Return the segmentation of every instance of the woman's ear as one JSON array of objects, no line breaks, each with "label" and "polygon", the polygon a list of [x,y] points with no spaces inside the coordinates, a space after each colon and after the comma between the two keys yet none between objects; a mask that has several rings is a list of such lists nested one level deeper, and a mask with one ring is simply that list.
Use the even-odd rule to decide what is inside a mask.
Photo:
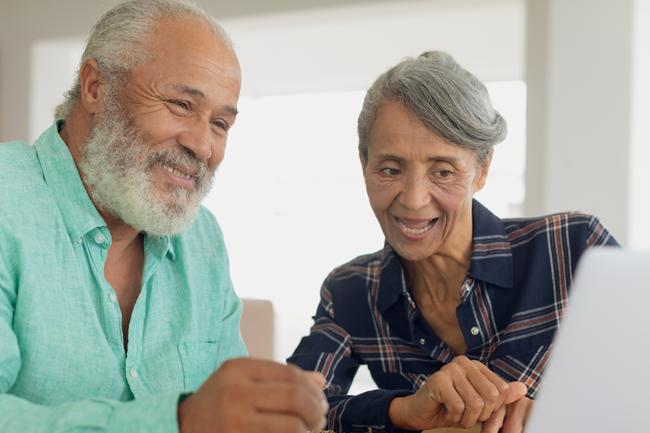
[{"label": "woman's ear", "polygon": [[474,184],[474,193],[478,192],[485,186],[489,169],[493,155],[494,148],[492,148],[489,153],[485,161],[478,168],[478,172]]},{"label": "woman's ear", "polygon": [[79,73],[80,89],[80,101],[83,108],[90,114],[94,114],[97,110],[101,96],[101,89],[104,85],[104,83],[101,79],[101,74],[98,63],[93,59],[88,59],[81,65]]},{"label": "woman's ear", "polygon": [[360,148],[359,150],[359,157],[362,169],[362,173],[363,173],[365,177],[365,173],[367,165],[368,162],[366,156],[365,158]]}]

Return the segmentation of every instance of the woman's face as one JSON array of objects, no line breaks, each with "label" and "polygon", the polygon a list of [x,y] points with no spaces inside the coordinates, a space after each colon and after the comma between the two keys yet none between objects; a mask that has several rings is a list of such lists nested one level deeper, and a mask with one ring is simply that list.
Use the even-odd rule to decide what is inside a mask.
[{"label": "woman's face", "polygon": [[471,206],[473,194],[484,186],[490,161],[481,166],[477,164],[475,155],[471,150],[448,143],[431,132],[403,106],[397,103],[388,103],[378,110],[377,116],[369,133],[368,159],[361,158],[367,192],[371,206],[389,243],[402,258],[413,261],[423,260],[435,254],[456,256],[471,246],[472,228]]}]

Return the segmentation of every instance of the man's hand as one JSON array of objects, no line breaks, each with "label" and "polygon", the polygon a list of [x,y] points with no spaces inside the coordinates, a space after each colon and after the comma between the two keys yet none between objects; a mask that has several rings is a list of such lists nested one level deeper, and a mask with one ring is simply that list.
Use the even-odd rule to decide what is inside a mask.
[{"label": "man's hand", "polygon": [[525,384],[518,382],[506,383],[479,361],[471,361],[463,356],[459,356],[430,377],[424,385],[412,396],[394,398],[389,408],[389,417],[394,427],[409,430],[424,430],[442,427],[470,428],[478,421],[484,422],[481,433],[497,433],[502,424],[507,411],[506,406],[522,398],[526,392]]},{"label": "man's hand", "polygon": [[229,433],[246,432],[287,432],[304,433],[308,430],[321,430],[325,425],[325,415],[328,409],[328,404],[321,387],[325,383],[321,374],[303,371],[296,367],[279,364],[274,362],[242,358],[227,361],[205,382],[197,392],[184,400],[178,407],[178,420],[180,433],[225,432]]}]

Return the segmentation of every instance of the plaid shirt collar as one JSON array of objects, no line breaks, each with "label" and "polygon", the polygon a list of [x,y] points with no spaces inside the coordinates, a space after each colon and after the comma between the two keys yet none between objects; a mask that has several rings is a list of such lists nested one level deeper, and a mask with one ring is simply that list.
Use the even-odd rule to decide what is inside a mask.
[{"label": "plaid shirt collar", "polygon": [[[473,226],[473,250],[471,262],[467,278],[484,281],[508,289],[513,288],[514,284],[512,255],[510,243],[503,222],[495,215],[477,201],[473,200],[472,210]],[[401,296],[405,297],[407,301],[415,307],[414,301],[411,296],[403,269],[400,264],[396,252],[386,240],[382,254],[380,288],[378,292],[377,305],[382,314],[396,303]]]}]

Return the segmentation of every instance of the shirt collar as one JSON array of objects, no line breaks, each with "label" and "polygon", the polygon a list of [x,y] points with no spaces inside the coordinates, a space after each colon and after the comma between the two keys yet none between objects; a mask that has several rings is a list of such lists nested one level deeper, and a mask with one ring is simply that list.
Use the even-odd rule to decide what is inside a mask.
[{"label": "shirt collar", "polygon": [[59,130],[64,126],[64,121],[59,119],[37,139],[34,145],[43,173],[45,182],[55,196],[69,236],[72,242],[76,241],[95,228],[107,227],[90,199],[82,182],[77,168],[68,148],[59,135]]},{"label": "shirt collar", "polygon": [[[52,126],[41,135],[34,145],[42,169],[45,182],[55,196],[71,242],[75,242],[94,229],[100,228],[104,235],[110,240],[110,234],[103,219],[99,214],[89,197],[79,174],[77,167],[67,146],[60,137],[59,132],[63,127],[65,122],[59,118]],[[146,236],[145,241],[146,247],[157,256],[162,257],[169,253],[173,260],[175,256],[174,249],[169,237],[158,238]]]},{"label": "shirt collar", "polygon": [[471,262],[468,275],[471,278],[487,282],[505,288],[513,288],[514,284],[512,251],[505,227],[501,219],[495,215],[477,201],[473,200],[472,214],[473,222],[473,249]]},{"label": "shirt collar", "polygon": [[[473,228],[473,250],[468,277],[490,283],[505,288],[512,288],[514,284],[512,256],[510,242],[503,223],[499,218],[477,201],[473,200],[472,212]],[[381,274],[380,281],[381,287],[378,293],[377,305],[380,311],[384,312],[397,301],[400,295],[404,295],[411,304],[413,301],[410,295],[403,270],[395,252],[387,241],[381,254]]]}]

